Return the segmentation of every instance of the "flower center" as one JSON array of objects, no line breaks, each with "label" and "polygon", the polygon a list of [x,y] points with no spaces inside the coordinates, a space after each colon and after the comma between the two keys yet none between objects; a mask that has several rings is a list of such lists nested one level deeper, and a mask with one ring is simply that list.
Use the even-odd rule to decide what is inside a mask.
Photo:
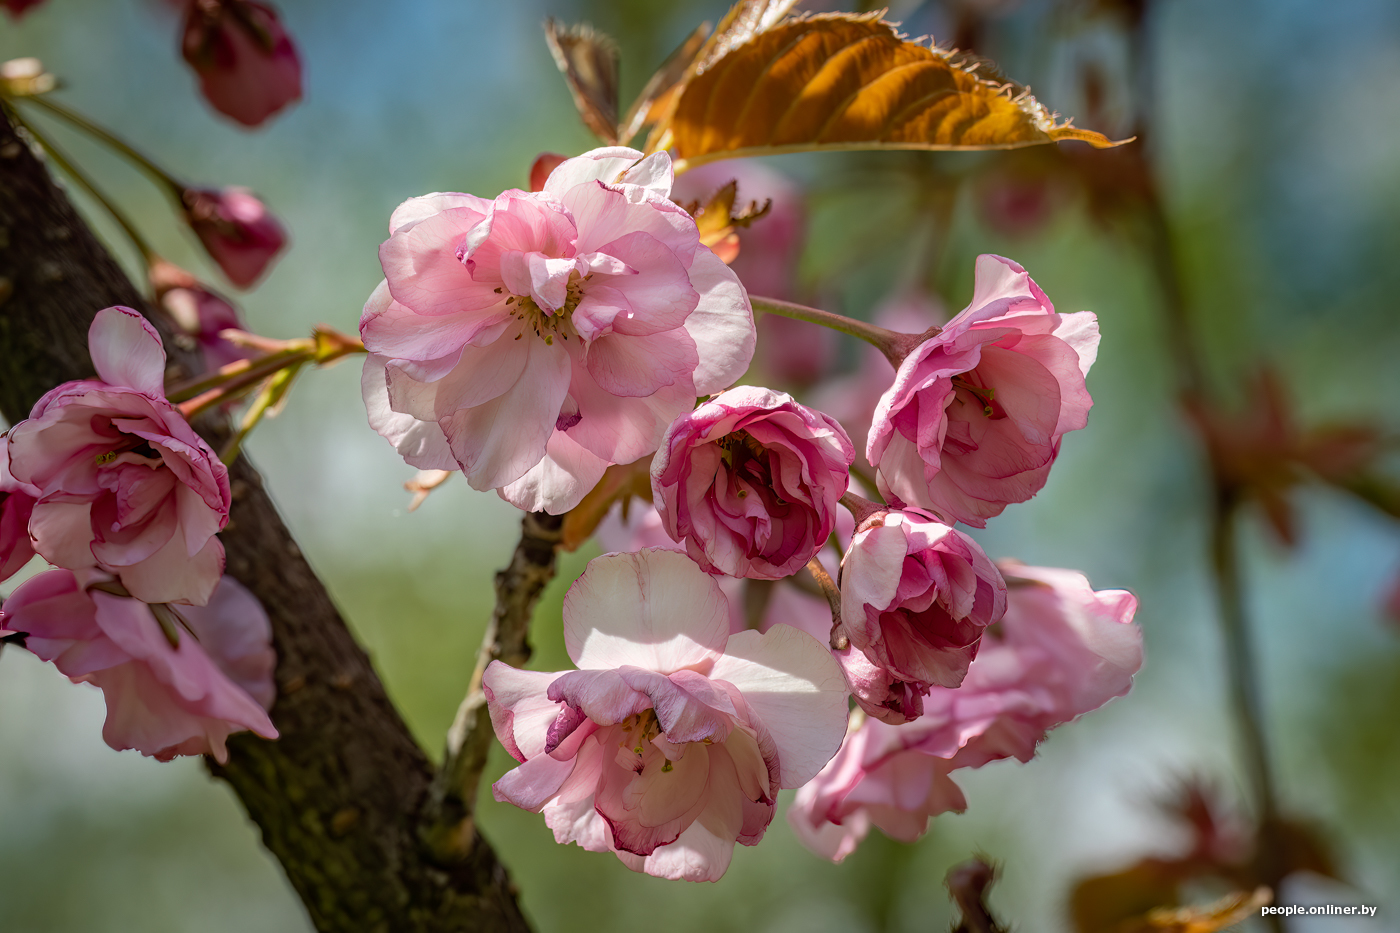
[{"label": "flower center", "polygon": [[[583,286],[592,275],[582,276],[575,270],[570,275],[566,290],[566,299],[557,311],[542,309],[530,295],[512,295],[505,300],[512,316],[525,325],[515,339],[520,340],[527,331],[532,331],[548,345],[552,346],[556,335],[566,341],[572,338],[584,343],[571,321],[571,316],[583,297]],[[504,291],[502,287],[496,289],[497,293]]]},{"label": "flower center", "polygon": [[[732,475],[745,474],[758,485],[769,485],[767,458],[768,450],[748,432],[740,430],[731,433],[718,440],[722,460]],[[736,494],[740,498],[746,498],[749,491],[740,487]]]},{"label": "flower center", "polygon": [[1006,418],[1005,412],[995,400],[995,388],[978,385],[972,381],[972,373],[967,373],[961,376],[955,376],[951,381],[955,389],[973,396],[980,403],[985,417],[995,419]]}]

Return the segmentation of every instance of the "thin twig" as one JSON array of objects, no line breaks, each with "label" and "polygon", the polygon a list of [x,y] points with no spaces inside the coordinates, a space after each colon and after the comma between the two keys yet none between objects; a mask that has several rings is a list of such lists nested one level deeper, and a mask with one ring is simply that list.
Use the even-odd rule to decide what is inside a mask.
[{"label": "thin twig", "polygon": [[897,369],[906,354],[931,334],[919,335],[901,334],[873,324],[819,309],[781,300],[750,295],[750,302],[756,312],[775,314],[824,326],[864,340],[878,348]]},{"label": "thin twig", "polygon": [[63,151],[46,136],[37,130],[32,123],[15,114],[15,118],[60,169],[91,196],[114,220],[147,264],[151,263],[155,255],[149,244],[120,209],[104,195],[92,180],[69,159]]},{"label": "thin twig", "polygon": [[148,157],[109,131],[75,112],[42,96],[28,96],[23,99],[62,119],[126,157],[161,186],[172,193],[179,202],[184,187]]},{"label": "thin twig", "polygon": [[523,515],[521,537],[508,567],[495,575],[496,605],[482,643],[466,695],[449,730],[444,763],[436,774],[420,826],[420,836],[440,865],[460,864],[471,855],[475,838],[474,812],[480,780],[494,735],[482,682],[486,668],[496,659],[516,668],[524,665],[530,657],[529,627],[538,599],[555,574],[555,556],[562,537],[563,517],[537,512]]},{"label": "thin twig", "polygon": [[828,603],[832,618],[830,643],[833,650],[843,650],[849,645],[849,640],[842,625],[841,608],[841,595],[836,583],[824,566],[818,556],[813,556],[805,567],[817,582]]}]

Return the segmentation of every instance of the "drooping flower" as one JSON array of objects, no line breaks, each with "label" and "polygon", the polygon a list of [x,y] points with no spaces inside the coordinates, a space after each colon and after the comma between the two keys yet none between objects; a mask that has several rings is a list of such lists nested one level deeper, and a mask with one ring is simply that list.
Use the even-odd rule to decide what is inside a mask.
[{"label": "drooping flower", "polygon": [[37,552],[52,563],[77,572],[98,568],[116,576],[127,590],[147,603],[174,602],[202,605],[208,600],[222,573],[225,552],[216,534],[227,522],[231,499],[226,467],[163,394],[165,354],[157,332],[134,310],[115,306],[98,312],[89,331],[89,350],[99,378],[66,383],[47,393],[8,435],[10,470],[17,481],[31,485],[38,492],[28,528]]},{"label": "drooping flower", "polygon": [[[920,510],[873,509],[860,522],[842,561],[842,622],[852,647],[862,653],[880,673],[862,668],[856,698],[871,716],[899,722],[918,712],[916,697],[934,686],[957,687],[963,680],[985,629],[1002,618],[1006,605],[1006,586],[999,571],[973,539]],[[890,708],[873,701],[875,697],[900,701]]]},{"label": "drooping flower", "polygon": [[183,57],[199,76],[201,92],[215,109],[248,127],[256,126],[302,97],[301,64],[295,47],[273,8],[250,0],[188,0],[181,45]]},{"label": "drooping flower", "polygon": [[[206,606],[152,607],[139,600],[80,585],[79,577],[69,570],[50,570],[25,581],[5,603],[0,628],[24,634],[24,647],[74,681],[91,683],[102,690],[108,706],[103,738],[115,750],[132,748],[163,761],[182,755],[212,754],[220,763],[227,761],[226,739],[230,734],[248,729],[270,740],[279,735],[266,714],[276,696],[272,676],[275,665],[269,620],[255,597],[230,577],[222,578]],[[168,635],[154,612],[178,613],[178,619],[167,617]]]},{"label": "drooping flower", "polygon": [[483,680],[496,736],[521,765],[494,784],[496,798],[543,814],[559,843],[574,842],[591,851],[612,851],[633,870],[673,879],[718,881],[728,866],[735,842],[756,845],[771,821],[778,789],[802,785],[818,772],[839,745],[845,727],[846,693],[839,672],[822,644],[787,626],[730,635],[727,603],[717,583],[680,552],[652,548],[633,554],[611,554],[595,559],[566,595],[563,612],[566,647],[580,670],[555,673],[519,671],[494,661]]},{"label": "drooping flower", "polygon": [[984,636],[982,648],[959,689],[933,687],[924,699],[925,714],[907,725],[890,725],[872,718],[851,729],[839,753],[812,782],[801,788],[787,816],[799,837],[811,850],[838,862],[851,852],[873,824],[895,839],[912,842],[925,832],[930,818],[942,812],[965,810],[966,801],[949,772],[1011,757],[1028,762],[1047,731],[1126,693],[1142,662],[1141,632],[1132,622],[1138,600],[1125,590],[1093,591],[1085,577],[1076,571],[1009,564],[1002,565],[1010,585],[1007,612],[996,632]]},{"label": "drooping flower", "polygon": [[670,156],[609,147],[567,160],[554,169],[541,192],[507,191],[492,201],[465,194],[436,194],[410,200],[395,211],[380,256],[386,278],[366,304],[360,330],[369,351],[362,386],[372,426],[419,469],[461,469],[474,489],[494,489],[519,508],[559,513],[574,506],[612,463],[629,463],[655,450],[670,422],[692,408],[695,397],[721,391],[745,370],[754,350],[752,311],[736,276],[699,241],[695,221],[668,198],[671,182]]},{"label": "drooping flower", "polygon": [[248,288],[256,282],[287,242],[286,232],[277,219],[250,190],[240,187],[228,187],[221,189],[184,189],[182,199],[186,219],[206,250],[232,282],[240,288]]},{"label": "drooping flower", "polygon": [[652,463],[653,498],[671,537],[685,541],[688,553],[706,570],[741,577],[777,580],[799,571],[824,544],[834,528],[840,497],[846,492],[855,449],[836,420],[796,402],[788,394],[743,385],[727,391],[677,419],[668,430]]},{"label": "drooping flower", "polygon": [[1085,427],[1092,401],[1084,382],[1099,345],[1097,319],[1091,312],[1060,314],[1021,266],[999,256],[983,255],[978,260],[973,301],[936,335],[920,344],[900,364],[893,384],[879,402],[868,440],[867,457],[878,468],[881,493],[935,513],[948,522],[960,521],[979,528],[1011,503],[1028,500],[1043,487],[1064,433]]},{"label": "drooping flower", "polygon": [[35,554],[28,533],[28,525],[38,491],[34,487],[16,480],[10,473],[8,443],[0,443],[0,582],[6,580],[26,565]]}]

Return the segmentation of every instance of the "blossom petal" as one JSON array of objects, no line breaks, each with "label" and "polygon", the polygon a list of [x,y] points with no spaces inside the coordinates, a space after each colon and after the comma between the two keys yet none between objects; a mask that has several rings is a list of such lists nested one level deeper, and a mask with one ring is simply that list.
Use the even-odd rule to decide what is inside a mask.
[{"label": "blossom petal", "polygon": [[708,676],[727,682],[740,689],[746,703],[771,733],[781,764],[781,784],[785,788],[799,787],[814,776],[838,750],[845,732],[848,706],[845,682],[827,647],[803,631],[779,624],[763,634],[749,630],[730,637],[722,655]]},{"label": "blossom petal", "polygon": [[592,560],[565,597],[563,607],[565,643],[570,656],[579,668],[601,670],[630,665],[665,674],[710,663],[724,647],[728,634],[728,603],[717,583],[686,556],[674,551],[651,548],[628,554],[611,554]]},{"label": "blossom petal", "polygon": [[159,334],[142,315],[130,308],[116,306],[103,309],[96,314],[90,326],[88,341],[93,364],[101,380],[112,385],[129,387],[153,397],[164,398],[164,375],[166,356]]}]

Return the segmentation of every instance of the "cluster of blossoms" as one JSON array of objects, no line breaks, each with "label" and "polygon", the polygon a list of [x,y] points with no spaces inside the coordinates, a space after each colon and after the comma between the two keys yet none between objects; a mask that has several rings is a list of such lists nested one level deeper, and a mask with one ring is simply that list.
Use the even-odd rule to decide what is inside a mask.
[{"label": "cluster of blossoms", "polygon": [[[791,820],[814,851],[843,858],[873,824],[899,839],[916,839],[933,815],[965,805],[948,772],[1011,756],[1027,761],[1045,732],[1126,692],[1142,659],[1131,594],[1095,590],[1075,571],[996,565],[956,523],[975,527],[1042,489],[1065,433],[1085,426],[1091,401],[1084,382],[1099,345],[1093,314],[1059,314],[1021,266],[994,255],[979,258],[973,303],[941,328],[892,338],[882,349],[898,366],[872,410],[864,453],[884,505],[850,491],[857,450],[839,421],[777,390],[735,384],[756,352],[752,305],[736,273],[700,241],[695,221],[673,201],[669,156],[613,147],[543,166],[529,191],[509,190],[492,201],[456,192],[411,199],[394,212],[380,255],[385,275],[360,318],[367,357],[362,386],[371,425],[420,470],[462,471],[474,489],[493,490],[519,508],[560,514],[576,506],[612,465],[649,465],[652,501],[612,515],[598,533],[614,551],[594,560],[565,597],[563,627],[575,671],[538,674],[493,663],[483,681],[497,737],[521,764],[495,785],[496,798],[542,813],[558,841],[614,853],[631,868],[671,879],[718,880],[736,844],[756,845],[771,821],[779,788],[800,788]],[[839,584],[824,570],[839,558]]]},{"label": "cluster of blossoms", "polygon": [[75,681],[94,683],[106,696],[108,714],[103,736],[114,749],[134,748],[158,758],[207,753],[224,760],[227,735],[247,729],[272,739],[278,735],[267,715],[274,695],[270,623],[258,600],[224,573],[224,549],[216,534],[227,524],[232,499],[226,467],[164,394],[165,353],[157,332],[134,310],[116,307],[97,312],[88,337],[96,378],[62,384],[39,400],[28,419],[11,428],[0,447],[0,580],[15,574],[36,553],[56,567],[25,580],[4,603],[0,631]]}]

